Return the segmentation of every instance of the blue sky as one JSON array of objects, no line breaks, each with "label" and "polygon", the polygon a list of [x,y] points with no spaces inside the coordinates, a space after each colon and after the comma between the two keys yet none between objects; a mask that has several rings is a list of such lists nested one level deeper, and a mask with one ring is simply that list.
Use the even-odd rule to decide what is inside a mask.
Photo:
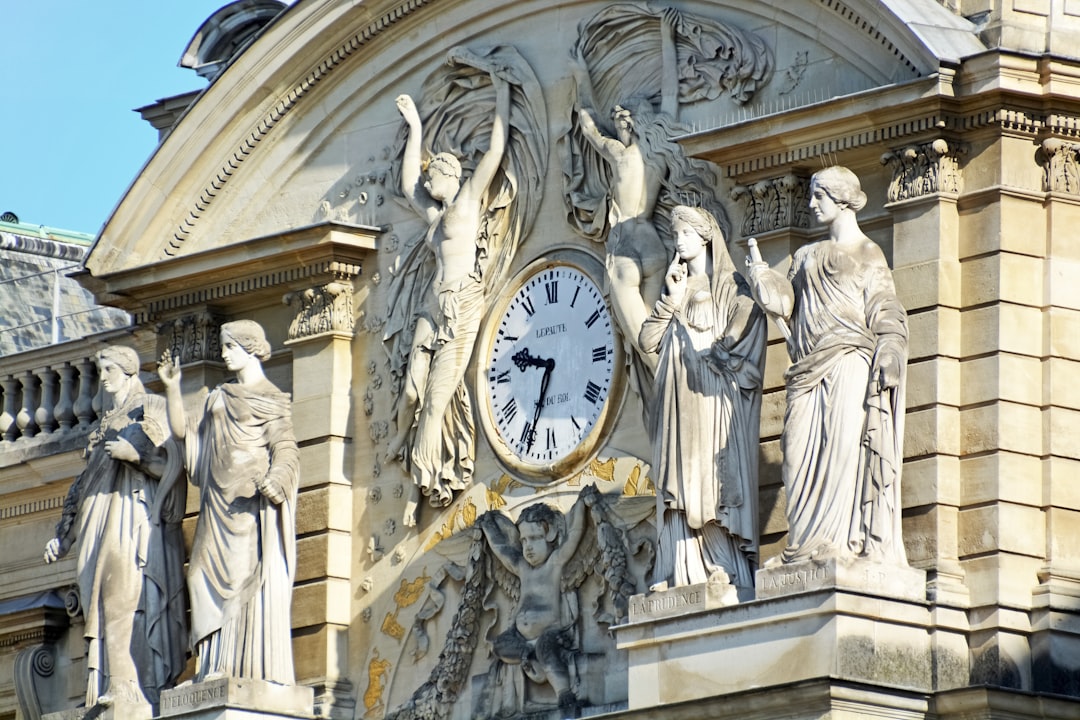
[{"label": "blue sky", "polygon": [[172,95],[204,88],[207,82],[190,69],[177,67],[181,55],[201,23],[229,0],[0,0],[0,191],[0,212],[13,211],[22,222],[97,234],[157,144],[157,131],[133,110]]}]

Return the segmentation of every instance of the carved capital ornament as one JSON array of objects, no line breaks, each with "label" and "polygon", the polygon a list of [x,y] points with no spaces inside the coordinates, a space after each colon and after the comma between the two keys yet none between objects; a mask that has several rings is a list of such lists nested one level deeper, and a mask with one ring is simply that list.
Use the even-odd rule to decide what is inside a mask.
[{"label": "carved capital ornament", "polygon": [[352,334],[356,325],[353,310],[353,288],[351,283],[335,281],[300,291],[293,291],[285,294],[282,301],[295,312],[289,328],[288,340],[298,340],[333,332]]},{"label": "carved capital ornament", "polygon": [[882,154],[881,164],[891,166],[893,173],[888,192],[889,203],[908,200],[939,193],[958,193],[960,189],[960,177],[958,156],[964,154],[964,147],[939,138],[932,141],[910,145]]}]

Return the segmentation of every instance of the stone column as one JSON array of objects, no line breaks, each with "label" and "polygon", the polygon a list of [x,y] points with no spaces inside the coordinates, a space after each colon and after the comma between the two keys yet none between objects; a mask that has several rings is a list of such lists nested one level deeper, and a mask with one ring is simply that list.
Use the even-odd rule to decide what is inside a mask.
[{"label": "stone column", "polygon": [[1042,477],[1041,506],[1045,516],[1045,565],[1038,570],[1038,584],[1033,591],[1032,636],[1034,690],[1077,695],[1080,690],[1080,636],[1068,630],[1080,604],[1080,486],[1076,481],[1080,473],[1080,248],[1075,231],[1080,225],[1080,145],[1052,138],[1043,141],[1038,156],[1044,170],[1046,225],[1045,258],[1041,261],[1042,304],[1046,311],[1041,340],[1041,411],[1044,434],[1041,452]]},{"label": "stone column", "polygon": [[315,689],[315,711],[323,717],[352,719],[355,704],[348,671],[349,650],[352,490],[347,469],[352,441],[350,434],[352,358],[355,319],[351,277],[342,277],[331,282],[286,294],[283,301],[294,310],[286,345],[292,352],[293,424],[300,450],[301,480],[297,525],[298,573],[295,586],[292,618],[297,677]]},{"label": "stone column", "polygon": [[[785,275],[795,251],[813,237],[809,205],[809,173],[790,172],[784,175],[735,186],[731,198],[742,206],[741,223],[736,223],[729,246],[733,260],[740,271],[745,268],[744,259],[747,248],[746,238],[754,237],[765,262]],[[762,518],[759,530],[761,563],[782,551],[786,544],[787,522],[784,503],[778,497],[783,494],[781,435],[786,402],[784,374],[789,364],[785,341],[775,325],[770,322],[761,414],[761,455],[759,467],[759,507],[772,509],[768,516]]]},{"label": "stone column", "polygon": [[928,571],[928,598],[942,605],[964,608],[970,602],[958,556],[958,522],[960,502],[960,266],[958,250],[959,222],[957,206],[959,179],[956,145],[940,139],[899,148],[881,156],[892,172],[886,208],[893,217],[893,274],[898,294],[909,315],[909,354],[903,483],[904,527],[909,564]]},{"label": "stone column", "polygon": [[960,315],[960,472],[959,553],[971,599],[970,610],[971,684],[985,683],[1028,690],[1033,688],[1031,634],[1032,591],[1047,560],[1044,459],[1047,415],[1044,409],[1044,374],[1047,313],[1044,308],[1047,250],[1046,195],[1041,190],[1041,169],[1035,161],[1034,120],[1015,111],[996,125],[971,137],[972,149],[964,170],[964,187],[959,202]]}]

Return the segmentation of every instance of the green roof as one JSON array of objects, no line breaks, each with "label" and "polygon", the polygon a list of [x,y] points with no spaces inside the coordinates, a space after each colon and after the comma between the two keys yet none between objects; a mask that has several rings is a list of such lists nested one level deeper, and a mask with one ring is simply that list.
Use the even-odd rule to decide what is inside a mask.
[{"label": "green roof", "polygon": [[58,242],[75,244],[88,247],[92,244],[95,236],[92,234],[54,228],[43,225],[36,225],[20,222],[13,223],[0,221],[0,232],[7,232],[17,235],[32,237]]}]

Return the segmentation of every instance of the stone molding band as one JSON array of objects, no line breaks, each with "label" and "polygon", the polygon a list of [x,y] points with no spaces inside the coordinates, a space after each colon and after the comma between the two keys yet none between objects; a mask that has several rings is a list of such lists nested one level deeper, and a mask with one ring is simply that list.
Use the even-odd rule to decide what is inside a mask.
[{"label": "stone molding band", "polygon": [[202,191],[190,210],[162,251],[162,258],[176,256],[196,224],[240,166],[285,115],[292,111],[310,90],[354,53],[391,26],[422,7],[431,4],[435,0],[405,0],[401,5],[369,23],[365,28],[340,45],[304,76],[303,80],[293,86],[257,124],[224,162],[215,176]]}]

